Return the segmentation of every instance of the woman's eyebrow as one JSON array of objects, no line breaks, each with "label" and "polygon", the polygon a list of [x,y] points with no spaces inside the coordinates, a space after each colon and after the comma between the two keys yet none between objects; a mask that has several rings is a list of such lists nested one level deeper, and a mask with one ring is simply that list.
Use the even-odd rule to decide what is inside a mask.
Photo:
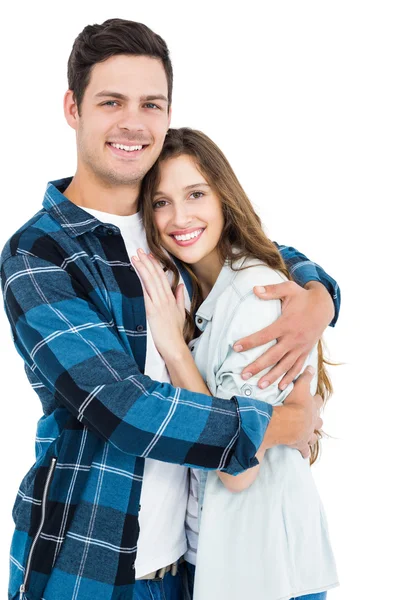
[{"label": "woman's eyebrow", "polygon": [[[200,186],[211,187],[208,183],[204,182],[199,182],[201,183],[193,184],[189,185],[183,188],[184,191],[188,191],[191,189],[192,189],[196,188]],[[167,194],[161,190],[157,190],[154,195],[154,197],[161,195],[165,196],[169,195]]]},{"label": "woman's eyebrow", "polygon": [[189,189],[195,188],[201,186],[211,187],[210,186],[208,183],[204,182],[199,182],[201,183],[192,184],[183,188],[186,191],[191,190]]}]

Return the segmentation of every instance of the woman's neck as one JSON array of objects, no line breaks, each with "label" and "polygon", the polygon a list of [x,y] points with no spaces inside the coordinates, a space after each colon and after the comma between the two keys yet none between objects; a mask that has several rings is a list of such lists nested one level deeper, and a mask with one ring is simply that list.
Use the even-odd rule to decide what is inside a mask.
[{"label": "woman's neck", "polygon": [[216,249],[215,249],[200,261],[191,265],[193,270],[199,281],[202,290],[202,294],[204,299],[207,297],[214,285],[220,273],[224,263]]}]

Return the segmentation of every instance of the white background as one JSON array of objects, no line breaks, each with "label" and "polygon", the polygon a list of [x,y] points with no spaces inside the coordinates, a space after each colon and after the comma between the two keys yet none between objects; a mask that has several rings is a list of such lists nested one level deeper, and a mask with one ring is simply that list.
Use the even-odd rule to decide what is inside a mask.
[{"label": "white background", "polygon": [[[205,131],[224,150],[274,240],[294,246],[318,262],[341,283],[343,302],[339,324],[326,335],[332,359],[345,364],[332,370],[336,392],[325,413],[325,428],[333,437],[325,442],[322,460],[313,470],[327,511],[342,586],[328,594],[331,600],[399,599],[399,454],[397,441],[399,416],[398,368],[398,305],[397,206],[399,199],[398,173],[400,136],[399,45],[400,22],[396,2],[317,1],[173,2],[95,1],[9,3],[1,16],[1,131],[2,135],[1,246],[27,218],[39,210],[46,181],[73,174],[75,166],[74,135],[63,120],[62,99],[66,86],[66,63],[74,39],[84,26],[116,16],[144,22],[165,38],[170,48],[175,74],[172,126],[191,126]],[[22,362],[13,348],[8,323],[1,312],[1,498],[0,587],[4,598],[8,573],[8,553],[12,530],[11,509],[20,481],[34,460],[34,436],[41,405],[25,379]]]}]

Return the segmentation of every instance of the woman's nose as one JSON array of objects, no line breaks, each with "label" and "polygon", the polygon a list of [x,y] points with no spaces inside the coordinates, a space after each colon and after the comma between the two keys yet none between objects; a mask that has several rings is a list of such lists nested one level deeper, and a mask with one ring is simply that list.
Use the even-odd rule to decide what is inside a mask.
[{"label": "woman's nose", "polygon": [[175,207],[175,210],[173,218],[174,223],[177,228],[183,228],[181,229],[188,227],[192,221],[192,217],[190,213],[184,207],[180,206],[182,207]]}]

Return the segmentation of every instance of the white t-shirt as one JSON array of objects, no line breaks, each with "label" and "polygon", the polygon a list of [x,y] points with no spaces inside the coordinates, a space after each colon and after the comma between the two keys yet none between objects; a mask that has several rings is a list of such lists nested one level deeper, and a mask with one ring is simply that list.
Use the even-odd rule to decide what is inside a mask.
[{"label": "white t-shirt", "polygon": [[[139,520],[140,529],[136,565],[136,577],[141,577],[176,561],[187,551],[187,544],[184,525],[188,494],[188,469],[182,466],[145,458],[144,476],[141,494]],[[87,212],[102,222],[112,224],[120,229],[129,257],[136,255],[139,248],[149,253],[145,232],[140,213],[128,216],[120,216],[82,207]],[[145,374],[158,382],[171,382],[165,363],[155,347],[150,329],[147,323],[147,344]],[[187,292],[185,292],[187,307],[190,302]]]}]

